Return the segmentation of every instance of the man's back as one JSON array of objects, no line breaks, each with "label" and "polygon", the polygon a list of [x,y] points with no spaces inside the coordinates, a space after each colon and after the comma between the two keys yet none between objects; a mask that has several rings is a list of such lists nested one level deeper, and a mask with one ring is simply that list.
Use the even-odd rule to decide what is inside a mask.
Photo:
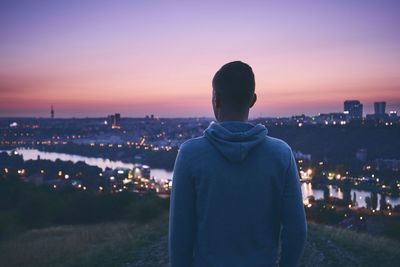
[{"label": "man's back", "polygon": [[202,137],[191,139],[182,145],[178,155],[174,171],[173,189],[171,197],[170,240],[170,258],[172,267],[179,266],[276,266],[280,233],[282,236],[282,252],[280,264],[284,266],[295,266],[304,248],[306,229],[305,217],[296,165],[290,147],[282,141],[267,136],[267,130],[264,126],[241,122],[212,123]]}]

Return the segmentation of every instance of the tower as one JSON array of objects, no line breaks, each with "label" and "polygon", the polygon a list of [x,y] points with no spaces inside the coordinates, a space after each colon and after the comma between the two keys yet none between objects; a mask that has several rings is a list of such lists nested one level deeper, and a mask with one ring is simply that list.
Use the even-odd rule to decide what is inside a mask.
[{"label": "tower", "polygon": [[54,119],[54,116],[55,112],[52,104],[51,107],[51,118]]},{"label": "tower", "polygon": [[384,115],[386,110],[385,111],[386,107],[386,102],[382,102],[384,101],[380,102],[376,102],[374,103],[374,107],[375,115]]}]

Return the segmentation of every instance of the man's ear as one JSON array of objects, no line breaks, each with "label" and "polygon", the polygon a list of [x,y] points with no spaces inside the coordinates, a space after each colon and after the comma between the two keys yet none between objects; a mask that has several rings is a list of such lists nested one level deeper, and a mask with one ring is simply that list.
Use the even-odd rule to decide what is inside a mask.
[{"label": "man's ear", "polygon": [[250,108],[253,107],[257,100],[257,96],[254,92],[254,95],[252,101],[250,105]]},{"label": "man's ear", "polygon": [[216,99],[216,107],[219,108],[221,107],[221,100],[218,96]]},{"label": "man's ear", "polygon": [[221,99],[219,94],[215,92],[214,99],[215,103],[215,107],[218,108],[222,107],[221,106]]}]

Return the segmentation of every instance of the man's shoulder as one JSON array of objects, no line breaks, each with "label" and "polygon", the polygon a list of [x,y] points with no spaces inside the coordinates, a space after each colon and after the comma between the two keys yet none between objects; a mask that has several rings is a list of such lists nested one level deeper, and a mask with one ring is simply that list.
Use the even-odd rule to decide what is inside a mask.
[{"label": "man's shoulder", "polygon": [[187,140],[182,143],[179,148],[179,150],[183,152],[183,153],[188,152],[195,150],[198,151],[204,149],[206,149],[209,145],[205,137],[203,136],[198,136],[200,137],[195,137]]},{"label": "man's shoulder", "polygon": [[210,145],[204,136],[201,136],[193,138],[187,140],[180,145],[179,149],[179,153],[189,161],[196,161],[203,158],[205,154],[211,153],[210,152]]},{"label": "man's shoulder", "polygon": [[269,159],[274,159],[275,164],[274,166],[282,170],[287,170],[287,169],[289,165],[293,154],[292,151],[291,147],[284,141],[280,139],[268,136],[267,136],[265,144],[265,150],[268,155]]},{"label": "man's shoulder", "polygon": [[266,139],[265,145],[271,150],[275,151],[274,152],[286,154],[288,153],[292,153],[292,150],[290,146],[284,141],[278,138],[270,137],[272,136],[267,136]]},{"label": "man's shoulder", "polygon": [[281,139],[269,136],[266,136],[266,140],[267,144],[278,148],[287,149],[291,149],[289,145],[286,142]]}]

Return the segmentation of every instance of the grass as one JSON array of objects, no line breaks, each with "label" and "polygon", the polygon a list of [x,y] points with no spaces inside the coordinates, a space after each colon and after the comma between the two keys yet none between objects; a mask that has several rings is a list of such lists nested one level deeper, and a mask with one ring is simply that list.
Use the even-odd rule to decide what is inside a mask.
[{"label": "grass", "polygon": [[[29,231],[11,239],[0,241],[0,266],[14,267],[19,266],[45,267],[50,266],[58,267],[105,266],[130,266],[164,266],[167,261],[167,241],[166,237],[168,222],[167,213],[146,224],[142,224],[123,222],[73,226],[61,226]],[[300,266],[326,267],[335,266],[390,266],[397,266],[400,261],[400,242],[383,237],[378,237],[333,227],[315,224],[309,224],[308,241]]]},{"label": "grass", "polygon": [[396,240],[384,237],[374,236],[368,234],[351,231],[329,226],[314,224],[309,224],[308,241],[304,254],[302,262],[302,266],[375,266],[397,266],[400,261],[400,242]]},{"label": "grass", "polygon": [[108,223],[89,225],[67,226],[61,226],[28,231],[14,238],[0,241],[0,265],[12,267],[21,266],[40,267],[53,266],[51,267],[108,266],[121,266],[128,262],[135,260],[136,251],[140,248],[152,243],[161,236],[166,234],[166,229],[162,226],[167,225],[167,215],[163,215],[161,218],[146,224],[128,223],[124,222],[114,223]]}]

